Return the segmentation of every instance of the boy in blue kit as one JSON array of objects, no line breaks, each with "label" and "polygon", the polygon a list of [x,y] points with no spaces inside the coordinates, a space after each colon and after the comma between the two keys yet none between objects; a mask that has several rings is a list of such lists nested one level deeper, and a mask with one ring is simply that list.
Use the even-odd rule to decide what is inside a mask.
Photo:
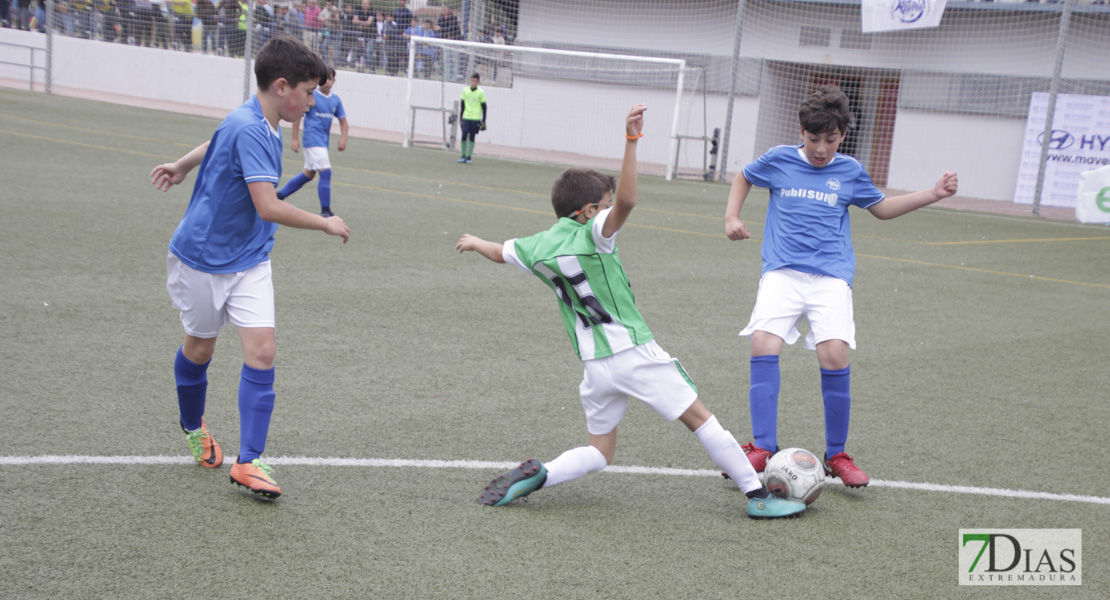
[{"label": "boy in blue kit", "polygon": [[584,374],[579,391],[586,416],[589,444],[569,450],[546,464],[532,458],[493,480],[479,496],[480,503],[499,507],[541,488],[567,482],[605,468],[615,457],[617,426],[626,412],[629,395],[639,399],[668,421],[679,420],[692,431],[716,463],[732,477],[749,498],[746,514],[755,520],[797,516],[807,508],[803,502],[771,497],[731,433],[727,432],[699,399],[696,389],[681,366],[657,344],[637,308],[614,241],[637,202],[636,146],[642,130],[645,105],[633,106],[625,121],[627,139],[620,177],[613,200],[613,178],[592,170],[570,169],[559,176],[552,188],[552,204],[559,221],[548,230],[526,238],[512,239],[501,244],[464,234],[455,247],[459,252],[474,251],[496,263],[507,264],[534,275],[555,292],[568,336],[583,364]]},{"label": "boy in blue kit", "polygon": [[779,356],[784,343],[794,344],[800,336],[796,326],[804,315],[811,326],[804,345],[816,351],[820,368],[826,432],[825,471],[850,487],[866,486],[870,479],[844,450],[848,434],[851,399],[848,348],[855,348],[852,291],[855,257],[851,242],[849,206],[857,206],[886,221],[956,194],[959,185],[956,172],[944,172],[931,189],[888,198],[876,188],[857,159],[836,152],[851,122],[847,96],[836,86],[824,86],[804,102],[799,112],[803,145],[776,146],[745,168],[733,181],[726,210],[726,234],[731,241],[749,239],[751,233],[738,215],[752,186],[768,187],[770,195],[762,246],[762,274],[755,305],[749,323],[739,335],[751,337],[750,382],[749,398],[754,442],[743,447],[756,471],[762,472],[777,448],[777,418],[780,381]]},{"label": "boy in blue kit", "polygon": [[[338,119],[341,132],[337,147],[338,151],[344,151],[347,145],[348,127],[345,110],[339,96],[331,93],[335,80],[335,69],[329,66],[327,79],[314,93],[315,104],[304,114],[304,149],[305,163],[304,170],[286,183],[277,194],[278,199],[283,200],[313,179],[318,171],[320,176],[318,192],[321,209],[320,215],[324,217],[334,216],[331,210],[331,168],[328,150],[332,118]],[[300,148],[299,131],[300,119],[293,121],[291,148],[296,154]]]},{"label": "boy in blue kit", "polygon": [[256,95],[226,117],[209,140],[174,162],[156,166],[151,173],[152,183],[163,192],[182,181],[195,166],[200,166],[190,202],[170,241],[167,262],[167,288],[185,331],[184,343],[177,352],[174,368],[182,428],[195,460],[207,469],[222,465],[222,448],[210,434],[204,420],[208,368],[220,329],[229,322],[237,326],[244,355],[238,398],[240,418],[240,446],[238,459],[230,471],[230,481],[266,498],[277,498],[282,492],[272,477],[273,470],[261,461],[274,402],[275,311],[269,254],[278,225],[322,231],[349,240],[349,228],[339,217],[323,218],[278,200],[274,190],[281,176],[282,137],[279,120],[295,121],[312,105],[314,88],[328,76],[325,63],[298,39],[279,35],[265,44],[256,56],[255,73],[259,88]]}]

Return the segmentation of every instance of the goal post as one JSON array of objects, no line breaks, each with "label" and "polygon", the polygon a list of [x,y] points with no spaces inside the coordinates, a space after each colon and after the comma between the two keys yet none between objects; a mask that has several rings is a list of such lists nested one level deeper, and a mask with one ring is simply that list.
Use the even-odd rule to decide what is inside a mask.
[{"label": "goal post", "polygon": [[687,73],[686,59],[666,58],[509,45],[420,37],[411,37],[408,45],[406,73],[404,147],[443,136],[438,123],[418,122],[418,116],[438,111],[453,112],[451,104],[473,71],[481,74],[482,86],[498,100],[491,101],[490,142],[533,152],[569,153],[618,159],[624,146],[611,143],[620,127],[613,119],[625,114],[633,104],[644,103],[664,113],[654,112],[653,128],[666,127],[668,145],[641,153],[641,159],[665,166],[666,179],[675,177]]}]

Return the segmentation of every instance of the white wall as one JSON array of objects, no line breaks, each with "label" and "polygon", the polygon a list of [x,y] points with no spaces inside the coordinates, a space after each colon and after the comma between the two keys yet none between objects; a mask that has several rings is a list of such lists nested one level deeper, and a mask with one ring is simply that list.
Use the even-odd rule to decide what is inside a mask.
[{"label": "white wall", "polygon": [[957,170],[960,175],[960,195],[1000,200],[1012,200],[1017,180],[1026,119],[928,113],[914,110],[900,110],[895,126],[894,142],[891,154],[889,187],[901,190],[915,190],[931,188],[940,174],[947,170]]}]

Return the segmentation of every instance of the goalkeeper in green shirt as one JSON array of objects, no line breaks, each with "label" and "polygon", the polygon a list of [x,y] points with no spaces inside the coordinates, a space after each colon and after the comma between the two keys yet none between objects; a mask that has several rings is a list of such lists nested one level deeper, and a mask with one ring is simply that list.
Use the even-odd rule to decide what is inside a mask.
[{"label": "goalkeeper in green shirt", "polygon": [[478,132],[486,130],[487,105],[484,90],[479,87],[480,75],[476,72],[470,77],[470,86],[464,88],[461,95],[461,124],[462,136],[461,147],[462,153],[457,163],[471,164],[475,139]]},{"label": "goalkeeper in green shirt", "polygon": [[615,244],[616,237],[635,206],[637,198],[636,148],[643,128],[645,105],[633,106],[625,121],[626,144],[619,182],[613,196],[614,178],[589,169],[570,169],[561,174],[552,187],[552,204],[558,220],[550,229],[525,238],[510,239],[502,244],[464,234],[455,246],[459,252],[474,251],[497,263],[510,264],[541,279],[556,295],[566,331],[585,369],[579,389],[589,436],[589,444],[568,450],[546,464],[533,458],[494,479],[479,496],[480,503],[499,507],[539,489],[570,481],[605,468],[615,456],[617,426],[625,414],[629,396],[642,401],[668,421],[680,420],[699,439],[717,465],[748,495],[747,515],[755,520],[797,516],[805,510],[804,502],[776,498],[763,486],[733,435],[724,428],[698,398],[696,388],[679,363],[658,346],[637,308]]}]

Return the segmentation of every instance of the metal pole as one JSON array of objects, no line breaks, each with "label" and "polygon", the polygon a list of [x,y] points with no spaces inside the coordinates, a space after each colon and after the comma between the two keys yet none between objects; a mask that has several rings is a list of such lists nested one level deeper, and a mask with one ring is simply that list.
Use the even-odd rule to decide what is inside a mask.
[{"label": "metal pole", "polygon": [[741,44],[741,37],[745,0],[739,0],[737,4],[737,11],[734,42],[732,57],[732,65],[723,136],[719,163],[718,180],[725,181],[728,167],[728,152],[731,134],[733,111],[738,82],[739,59]]},{"label": "metal pole", "polygon": [[684,59],[679,67],[676,90],[674,111],[673,112],[670,145],[671,158],[668,163],[665,179],[669,181],[674,178],[678,160],[678,129],[680,117],[680,109],[684,83],[686,65]]},{"label": "metal pole", "polygon": [[1041,151],[1032,211],[1032,216],[1039,216],[1047,163],[1047,156],[1052,137],[1055,109],[1065,52],[1065,48],[1070,24],[1070,17],[1073,0],[1065,0],[1059,31],[1054,71],[1050,86],[1047,111],[1044,130],[1042,136]]},{"label": "metal pole", "polygon": [[[55,0],[47,0],[46,7],[46,35],[45,58],[44,83],[44,91],[48,94],[52,93],[53,33],[56,15],[55,8]],[[34,69],[32,67],[31,71],[32,89]],[[32,65],[34,64],[33,57],[34,53],[32,51]]]},{"label": "metal pole", "polygon": [[251,76],[252,58],[253,54],[252,49],[253,38],[252,34],[253,26],[253,8],[248,0],[246,15],[246,27],[244,45],[244,87],[243,102],[245,102],[251,97]]},{"label": "metal pole", "polygon": [[406,71],[406,95],[405,106],[406,112],[402,148],[408,148],[411,144],[414,134],[414,111],[412,105],[412,92],[415,58],[415,41],[410,37],[408,45],[408,63]]}]

